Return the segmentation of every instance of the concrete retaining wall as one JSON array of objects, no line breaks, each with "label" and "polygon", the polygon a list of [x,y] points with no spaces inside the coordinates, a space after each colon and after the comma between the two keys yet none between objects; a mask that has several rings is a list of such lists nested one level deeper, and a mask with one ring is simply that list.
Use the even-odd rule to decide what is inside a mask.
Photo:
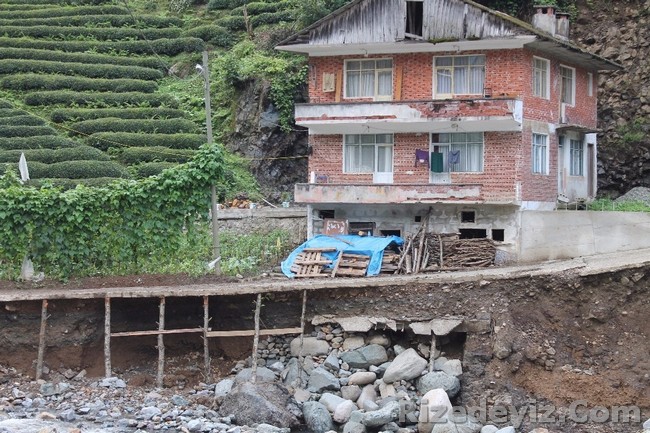
[{"label": "concrete retaining wall", "polygon": [[650,214],[642,212],[608,212],[586,211],[523,211],[521,217],[519,247],[520,247],[519,260],[525,262],[570,258],[582,256],[650,248]]},{"label": "concrete retaining wall", "polygon": [[307,213],[306,208],[302,207],[282,208],[272,208],[243,209],[222,209],[218,210],[219,226],[220,230],[231,231],[242,234],[254,232],[269,232],[276,229],[281,229],[286,230],[290,234],[292,242],[301,243],[306,239],[307,231],[306,227],[307,223]]}]

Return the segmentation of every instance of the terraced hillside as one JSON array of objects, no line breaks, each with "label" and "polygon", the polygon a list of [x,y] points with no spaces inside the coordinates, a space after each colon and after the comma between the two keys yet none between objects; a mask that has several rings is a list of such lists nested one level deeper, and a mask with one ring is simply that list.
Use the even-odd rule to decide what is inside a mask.
[{"label": "terraced hillside", "polygon": [[190,119],[187,111],[179,109],[179,97],[159,89],[164,80],[183,80],[169,75],[169,69],[177,57],[192,55],[191,61],[199,60],[204,40],[193,36],[196,30],[184,30],[181,18],[135,13],[127,2],[100,0],[0,0],[0,142],[0,172],[18,164],[7,166],[1,163],[17,163],[21,152],[25,153],[32,180],[52,179],[57,183],[74,183],[81,179],[88,183],[104,183],[107,178],[148,176],[176,163],[186,161],[205,140],[201,120]]}]

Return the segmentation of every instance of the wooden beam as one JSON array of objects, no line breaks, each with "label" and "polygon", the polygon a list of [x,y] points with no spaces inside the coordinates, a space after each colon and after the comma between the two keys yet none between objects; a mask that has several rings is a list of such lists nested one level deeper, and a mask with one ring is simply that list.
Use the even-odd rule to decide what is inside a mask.
[{"label": "wooden beam", "polygon": [[252,361],[251,382],[256,384],[257,365],[258,353],[258,349],[260,330],[260,324],[261,300],[261,294],[257,295],[256,303],[254,320],[255,332],[254,330]]},{"label": "wooden beam", "polygon": [[203,330],[203,334],[204,356],[204,368],[205,382],[210,384],[210,365],[209,342],[208,336],[207,334],[209,330],[209,297],[204,295],[203,300],[204,317]]},{"label": "wooden beam", "polygon": [[[157,383],[157,387],[162,389],[163,385],[164,367],[165,360],[165,356],[164,337],[163,333],[159,332],[158,335],[158,360]],[[165,297],[160,297],[159,312],[159,320],[158,324],[159,328],[159,331],[164,331],[165,325]]]},{"label": "wooden beam", "polygon": [[340,102],[341,100],[342,88],[343,75],[342,71],[338,71],[336,76],[335,93],[335,102]]},{"label": "wooden beam", "polygon": [[435,359],[436,339],[436,335],[432,333],[431,344],[430,349],[429,360],[428,371],[431,372],[433,371],[434,363]]},{"label": "wooden beam", "polygon": [[157,330],[128,331],[112,333],[110,337],[120,337],[139,336],[160,335],[173,334],[196,333],[203,333],[203,328],[185,328],[183,329]]},{"label": "wooden beam", "polygon": [[111,346],[110,342],[111,334],[111,300],[109,297],[105,297],[104,301],[105,305],[105,313],[104,336],[104,353],[105,373],[105,377],[108,378],[112,376],[111,369]]},{"label": "wooden beam", "polygon": [[396,65],[395,90],[395,100],[399,102],[402,98],[402,85],[403,67],[402,65],[398,65],[397,67]]},{"label": "wooden beam", "polygon": [[[299,360],[299,364],[301,369],[304,363],[303,360],[304,359],[303,354],[303,349],[305,329],[306,317],[307,290],[303,290],[302,303],[301,315],[300,330],[300,339]],[[302,374],[299,374],[299,381],[301,386],[305,384],[302,383]]]},{"label": "wooden beam", "polygon": [[[233,330],[231,331],[209,331],[207,334],[208,337],[249,337],[255,335],[255,330]],[[301,332],[301,328],[287,328],[265,329],[261,329],[259,332],[259,336],[280,335],[298,334]]]},{"label": "wooden beam", "polygon": [[36,380],[40,380],[42,376],[43,372],[43,368],[45,347],[46,327],[47,321],[48,316],[47,315],[48,302],[45,298],[42,302],[41,319],[39,337],[39,342],[37,359],[36,376]]}]

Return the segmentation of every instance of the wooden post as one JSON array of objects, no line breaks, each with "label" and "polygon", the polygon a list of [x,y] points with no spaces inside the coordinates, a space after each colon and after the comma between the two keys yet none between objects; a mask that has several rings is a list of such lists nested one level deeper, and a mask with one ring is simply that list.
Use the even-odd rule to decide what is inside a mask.
[{"label": "wooden post", "polygon": [[105,311],[104,342],[104,352],[105,374],[106,378],[110,378],[112,374],[111,369],[111,347],[110,343],[111,333],[111,301],[109,297],[105,297]]},{"label": "wooden post", "polygon": [[[163,385],[164,368],[165,358],[164,335],[161,333],[159,333],[157,338],[158,350],[158,360],[157,383],[157,387],[162,389]],[[165,296],[160,297],[159,314],[159,318],[158,327],[159,331],[164,331],[165,327]]]},{"label": "wooden post", "polygon": [[253,342],[252,365],[251,380],[252,384],[256,382],[257,367],[258,351],[259,335],[260,329],[260,321],[261,299],[261,294],[258,294],[257,296],[255,312],[254,320],[255,324],[255,330]]},{"label": "wooden post", "polygon": [[[301,331],[300,334],[300,341],[299,358],[298,356],[299,362],[299,369],[303,368],[304,359],[303,354],[303,347],[305,330],[306,314],[307,290],[303,290],[302,303],[301,321],[300,326]],[[302,380],[302,374],[298,374],[301,387],[303,385]]]},{"label": "wooden post", "polygon": [[209,327],[209,299],[208,295],[203,297],[204,319],[203,333],[204,353],[204,370],[205,380],[207,384],[209,382],[210,372],[210,367],[209,342],[208,335]]},{"label": "wooden post", "polygon": [[429,359],[429,370],[427,371],[432,372],[433,370],[435,357],[436,341],[436,336],[433,332],[432,334],[431,343]]},{"label": "wooden post", "polygon": [[442,235],[440,234],[438,235],[439,241],[439,254],[440,268],[442,268],[444,267],[443,254],[443,246]]},{"label": "wooden post", "polygon": [[39,343],[37,359],[36,376],[36,380],[40,380],[42,376],[43,372],[43,367],[45,347],[45,339],[47,319],[48,318],[47,314],[48,302],[45,298],[42,301],[41,319],[39,337]]}]

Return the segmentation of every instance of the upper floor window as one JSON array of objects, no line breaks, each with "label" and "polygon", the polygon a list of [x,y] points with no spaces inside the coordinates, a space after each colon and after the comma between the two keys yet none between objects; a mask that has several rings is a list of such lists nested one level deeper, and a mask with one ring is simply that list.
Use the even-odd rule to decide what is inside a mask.
[{"label": "upper floor window", "polygon": [[393,64],[392,59],[366,59],[362,60],[347,60],[345,63],[345,97],[350,98],[373,98],[379,100],[390,100],[392,97],[392,70]]},{"label": "upper floor window", "polygon": [[443,171],[460,172],[482,172],[484,159],[483,157],[484,141],[483,133],[480,132],[476,133],[435,133],[431,135],[431,148],[434,153],[442,154],[442,161]]},{"label": "upper floor window", "polygon": [[532,172],[538,174],[548,174],[548,136],[543,134],[539,134],[533,133],[532,140]]},{"label": "upper floor window", "polygon": [[353,134],[344,136],[344,173],[363,173],[392,172],[393,160],[393,134]]},{"label": "upper floor window", "polygon": [[584,146],[583,142],[579,140],[570,139],[570,176],[583,176],[584,174],[583,164],[584,158]]},{"label": "upper floor window", "polygon": [[533,95],[539,97],[546,99],[549,99],[550,89],[550,64],[549,60],[540,58],[534,57],[533,62]]},{"label": "upper floor window", "polygon": [[587,76],[588,76],[587,89],[587,95],[590,97],[592,97],[594,93],[593,91],[594,81],[594,77],[593,73],[588,73]]},{"label": "upper floor window", "polygon": [[456,56],[434,57],[434,79],[435,95],[437,98],[446,97],[451,97],[455,95],[483,95],[484,91],[485,69],[485,55],[469,55],[467,56]]},{"label": "upper floor window", "polygon": [[561,102],[570,105],[575,105],[575,70],[576,69],[564,66],[560,66],[561,88]]},{"label": "upper floor window", "polygon": [[418,39],[423,36],[423,0],[406,0],[406,26],[405,33],[407,37],[414,37]]}]

